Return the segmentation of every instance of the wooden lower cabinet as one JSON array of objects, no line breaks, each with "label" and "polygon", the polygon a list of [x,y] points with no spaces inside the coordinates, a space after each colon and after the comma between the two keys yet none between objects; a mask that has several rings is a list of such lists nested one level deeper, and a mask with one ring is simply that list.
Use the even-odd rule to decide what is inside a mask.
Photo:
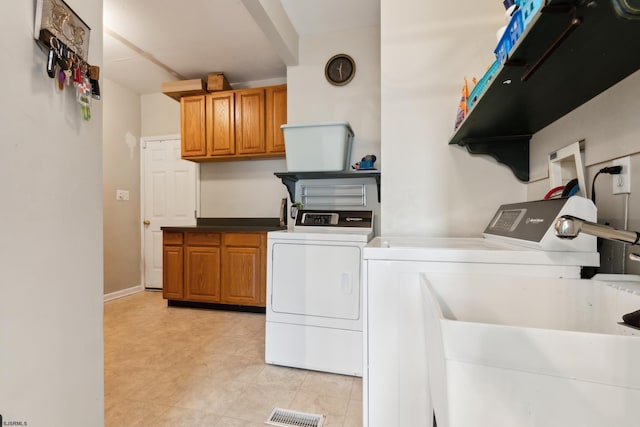
[{"label": "wooden lower cabinet", "polygon": [[184,301],[203,302],[264,307],[266,288],[266,232],[243,233],[237,232],[210,233],[206,232],[165,232],[163,234],[163,295],[165,299]]}]

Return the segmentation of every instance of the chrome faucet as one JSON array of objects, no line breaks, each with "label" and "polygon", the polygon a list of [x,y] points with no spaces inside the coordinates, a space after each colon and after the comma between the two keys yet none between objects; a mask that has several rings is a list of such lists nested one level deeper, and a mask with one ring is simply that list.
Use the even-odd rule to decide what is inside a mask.
[{"label": "chrome faucet", "polygon": [[[563,215],[558,218],[555,223],[555,233],[557,237],[567,239],[573,239],[581,232],[591,235],[609,240],[619,241],[625,243],[636,245],[640,244],[640,233],[635,231],[621,230],[605,225],[599,224],[584,220],[580,218],[569,215]],[[640,261],[640,255],[631,253],[629,259],[635,261]]]}]

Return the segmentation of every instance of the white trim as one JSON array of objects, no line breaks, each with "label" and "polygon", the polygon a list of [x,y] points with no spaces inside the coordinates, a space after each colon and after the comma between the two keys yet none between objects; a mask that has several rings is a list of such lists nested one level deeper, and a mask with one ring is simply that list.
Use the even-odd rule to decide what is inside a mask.
[{"label": "white trim", "polygon": [[104,295],[104,302],[106,302],[127,296],[144,291],[144,285],[137,285],[132,287],[107,294]]},{"label": "white trim", "polygon": [[176,140],[174,139],[180,140],[182,135],[178,134],[172,134],[170,135],[149,136],[144,136],[140,138],[142,142],[147,141],[155,141],[172,140]]}]

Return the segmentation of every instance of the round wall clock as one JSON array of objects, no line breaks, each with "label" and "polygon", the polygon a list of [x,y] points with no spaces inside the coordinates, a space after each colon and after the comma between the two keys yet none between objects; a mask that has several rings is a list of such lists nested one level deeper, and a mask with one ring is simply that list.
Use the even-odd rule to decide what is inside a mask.
[{"label": "round wall clock", "polygon": [[355,75],[356,67],[354,60],[349,55],[343,54],[338,54],[329,59],[325,68],[325,76],[329,83],[339,86],[345,85],[351,81]]}]

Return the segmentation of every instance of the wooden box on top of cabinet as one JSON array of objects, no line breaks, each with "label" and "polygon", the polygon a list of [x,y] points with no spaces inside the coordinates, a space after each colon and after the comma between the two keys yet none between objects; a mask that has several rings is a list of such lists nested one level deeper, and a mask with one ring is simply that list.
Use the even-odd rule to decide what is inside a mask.
[{"label": "wooden box on top of cabinet", "polygon": [[207,74],[207,89],[209,92],[225,90],[231,90],[232,88],[225,75],[221,72],[212,72]]},{"label": "wooden box on top of cabinet", "polygon": [[180,101],[182,97],[197,95],[202,95],[206,93],[204,80],[200,79],[193,79],[189,80],[183,80],[167,82],[162,82],[161,91],[168,96],[178,101]]}]

